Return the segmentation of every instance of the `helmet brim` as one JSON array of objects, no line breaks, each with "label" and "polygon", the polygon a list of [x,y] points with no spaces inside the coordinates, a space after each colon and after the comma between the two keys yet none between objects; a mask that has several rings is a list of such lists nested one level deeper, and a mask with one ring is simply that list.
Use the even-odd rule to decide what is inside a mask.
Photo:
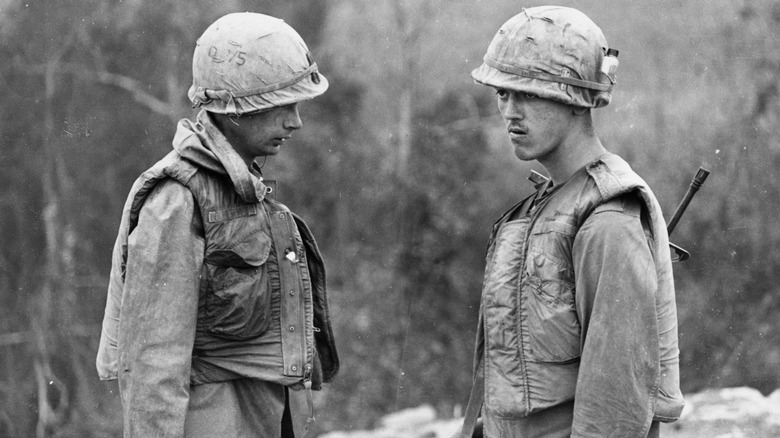
[{"label": "helmet brim", "polygon": [[538,97],[578,107],[593,108],[604,106],[609,103],[611,95],[605,92],[596,93],[580,87],[532,78],[525,77],[502,71],[484,63],[479,67],[473,70],[471,75],[476,83],[497,88],[532,94]]},{"label": "helmet brim", "polygon": [[[274,107],[283,106],[312,99],[321,95],[328,89],[329,83],[325,76],[317,71],[284,88],[264,93],[238,97],[231,97],[226,100],[218,99],[213,99],[207,102],[200,102],[199,107],[213,113],[242,115],[266,110]],[[196,102],[196,88],[193,84],[188,93],[188,96],[192,102]]]}]

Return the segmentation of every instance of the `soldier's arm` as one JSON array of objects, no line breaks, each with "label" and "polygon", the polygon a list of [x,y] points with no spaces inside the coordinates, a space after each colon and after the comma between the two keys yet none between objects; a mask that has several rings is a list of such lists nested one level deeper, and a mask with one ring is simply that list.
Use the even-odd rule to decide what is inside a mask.
[{"label": "soldier's arm", "polygon": [[584,223],[576,237],[573,252],[576,287],[576,304],[582,327],[582,354],[575,399],[575,407],[572,437],[635,436],[646,436],[653,414],[652,401],[655,397],[659,368],[659,344],[655,300],[657,285],[654,262],[640,219],[640,203],[630,195],[601,206]]},{"label": "soldier's arm", "polygon": [[129,237],[124,299],[122,306],[119,335],[119,381],[124,413],[125,437],[157,436],[180,437],[184,432],[184,422],[188,404],[191,360],[197,318],[200,275],[203,257],[204,241],[198,232],[199,220],[194,199],[188,189],[176,182],[170,180],[161,183],[149,196],[140,213],[138,224]]}]

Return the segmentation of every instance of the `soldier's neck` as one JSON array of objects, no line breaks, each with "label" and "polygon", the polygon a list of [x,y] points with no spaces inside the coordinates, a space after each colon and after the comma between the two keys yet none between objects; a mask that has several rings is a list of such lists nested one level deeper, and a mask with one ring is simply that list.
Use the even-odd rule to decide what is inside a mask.
[{"label": "soldier's neck", "polygon": [[587,164],[597,159],[607,152],[597,136],[593,135],[568,142],[557,149],[555,154],[538,160],[544,166],[551,178],[554,184],[558,185],[568,180],[574,173]]}]

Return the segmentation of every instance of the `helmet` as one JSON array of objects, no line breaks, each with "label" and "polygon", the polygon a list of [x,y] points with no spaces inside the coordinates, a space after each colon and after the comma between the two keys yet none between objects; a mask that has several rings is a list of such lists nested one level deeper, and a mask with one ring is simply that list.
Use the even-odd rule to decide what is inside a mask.
[{"label": "helmet", "polygon": [[328,89],[328,81],[318,71],[305,43],[296,31],[281,19],[261,14],[248,12],[227,14],[209,26],[198,40],[193,57],[193,83],[188,92],[188,96],[194,107],[200,107],[215,113],[240,115],[310,99],[320,95]]},{"label": "helmet", "polygon": [[607,105],[610,101],[614,78],[602,72],[602,63],[608,46],[605,37],[599,27],[580,11],[570,8],[554,6],[543,6],[526,9],[510,19],[503,25],[490,43],[482,65],[472,72],[472,77],[477,83],[512,90],[530,93],[540,97],[579,107],[595,108]]}]

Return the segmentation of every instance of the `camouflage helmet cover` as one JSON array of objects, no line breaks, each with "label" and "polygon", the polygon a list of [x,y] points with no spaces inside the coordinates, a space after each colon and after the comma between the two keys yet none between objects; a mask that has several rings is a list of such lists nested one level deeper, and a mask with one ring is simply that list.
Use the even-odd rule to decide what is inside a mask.
[{"label": "camouflage helmet cover", "polygon": [[600,28],[584,14],[576,9],[556,6],[542,6],[526,9],[503,24],[492,40],[484,57],[483,64],[472,72],[473,79],[480,84],[535,94],[540,97],[580,107],[595,108],[606,106],[610,101],[614,80],[600,70],[607,47],[607,42]]},{"label": "camouflage helmet cover", "polygon": [[321,95],[328,87],[328,81],[319,72],[304,41],[293,28],[280,19],[263,14],[246,12],[225,15],[210,25],[198,40],[193,56],[193,83],[188,92],[188,96],[194,107],[201,107],[211,112],[226,114],[246,114],[302,101]]}]

